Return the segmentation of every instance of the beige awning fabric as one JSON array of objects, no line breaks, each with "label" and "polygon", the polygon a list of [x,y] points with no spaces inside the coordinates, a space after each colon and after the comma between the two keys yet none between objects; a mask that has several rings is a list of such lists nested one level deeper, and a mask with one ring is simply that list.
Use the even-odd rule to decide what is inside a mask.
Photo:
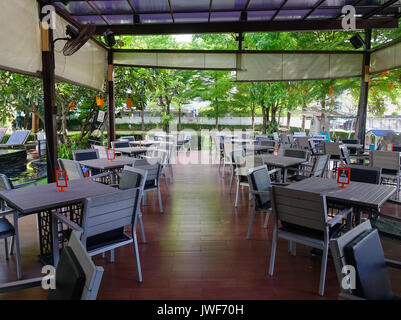
[{"label": "beige awning fabric", "polygon": [[401,67],[401,43],[396,43],[394,44],[383,48],[376,51],[371,54],[370,67],[370,73],[377,73],[392,69]]},{"label": "beige awning fabric", "polygon": [[[55,47],[55,52],[56,68],[55,72],[58,79],[101,91],[103,91],[107,67],[107,51],[93,40],[89,40],[81,49],[71,56],[67,57],[63,55],[62,50],[66,41],[57,41]],[[68,23],[64,19],[57,15],[56,31],[54,29],[54,38],[65,37],[65,30]]]},{"label": "beige awning fabric", "polygon": [[0,51],[0,68],[3,69],[28,74],[39,74],[41,67],[40,34],[38,18],[38,5],[36,0],[0,0],[0,28],[1,32]]},{"label": "beige awning fabric", "polygon": [[261,53],[246,53],[242,54],[241,65],[241,69],[237,71],[237,81],[283,81],[300,80],[329,79],[351,77],[361,76],[363,55],[352,53]]},{"label": "beige awning fabric", "polygon": [[236,53],[208,53],[184,52],[180,53],[176,52],[151,52],[115,52],[113,56],[113,62],[117,65],[122,65],[140,67],[167,68],[175,68],[202,69],[225,70],[236,70]]}]

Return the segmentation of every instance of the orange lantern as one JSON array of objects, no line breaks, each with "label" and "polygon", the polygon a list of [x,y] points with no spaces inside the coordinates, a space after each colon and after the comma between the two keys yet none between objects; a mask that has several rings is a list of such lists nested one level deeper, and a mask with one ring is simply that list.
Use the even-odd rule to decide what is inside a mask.
[{"label": "orange lantern", "polygon": [[303,90],[302,94],[304,95],[308,92],[306,90]]},{"label": "orange lantern", "polygon": [[371,83],[371,79],[369,79],[368,84],[370,87]]},{"label": "orange lantern", "polygon": [[126,103],[126,107],[129,109],[133,108],[132,107],[132,99],[131,98],[127,98]]},{"label": "orange lantern", "polygon": [[292,87],[289,92],[289,94],[291,94],[295,91],[294,90]]},{"label": "orange lantern", "polygon": [[330,95],[333,94],[333,88],[330,87],[329,89],[329,93]]},{"label": "orange lantern", "polygon": [[390,88],[388,89],[393,89],[394,87],[394,83],[390,82],[388,87]]},{"label": "orange lantern", "polygon": [[389,75],[390,72],[389,71],[385,71],[381,73],[381,77],[382,75],[383,77]]},{"label": "orange lantern", "polygon": [[69,109],[70,111],[75,109],[75,104],[72,100],[70,103],[69,101]]},{"label": "orange lantern", "polygon": [[375,88],[372,87],[371,89],[372,93],[375,93]]},{"label": "orange lantern", "polygon": [[97,95],[96,98],[97,107],[98,106],[104,106],[104,101],[103,97],[101,98],[100,99]]}]

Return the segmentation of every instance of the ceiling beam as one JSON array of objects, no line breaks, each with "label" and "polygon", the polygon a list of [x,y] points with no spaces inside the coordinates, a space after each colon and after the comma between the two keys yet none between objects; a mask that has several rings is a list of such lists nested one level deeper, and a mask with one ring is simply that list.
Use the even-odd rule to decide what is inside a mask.
[{"label": "ceiling beam", "polygon": [[312,7],[312,9],[301,19],[304,20],[312,14],[316,9],[320,7],[320,5],[326,0],[321,0],[316,4]]},{"label": "ceiling beam", "polygon": [[174,13],[172,8],[170,0],[167,0],[168,2],[169,7],[171,16],[172,18],[172,22],[175,23]]},{"label": "ceiling beam", "polygon": [[363,16],[364,19],[367,19],[373,16],[374,15],[379,13],[388,7],[389,7],[393,4],[399,0],[389,0],[380,7],[375,9],[368,13]]},{"label": "ceiling beam", "polygon": [[210,0],[209,6],[208,17],[208,23],[210,23],[212,8],[213,0]]},{"label": "ceiling beam", "polygon": [[285,0],[281,5],[276,11],[271,18],[270,21],[273,21],[280,11],[285,5],[288,1],[289,0]]},{"label": "ceiling beam", "polygon": [[106,22],[106,24],[111,25],[110,21],[104,16],[103,16],[101,12],[94,3],[91,2],[93,1],[86,1],[91,8],[96,11],[99,16],[100,16],[102,20]]},{"label": "ceiling beam", "polygon": [[[290,21],[246,22],[247,23],[235,22],[230,23],[224,22],[216,23],[195,23],[163,24],[120,25],[102,26],[97,26],[96,30],[96,34],[100,35],[108,29],[112,30],[117,35],[127,35],[132,34],[136,35],[175,34],[214,33],[228,33],[251,32],[269,32],[306,31],[343,30],[341,24],[341,20],[317,20],[314,19],[302,21],[298,20]],[[356,19],[356,29],[362,30],[367,29],[394,28],[398,28],[398,19],[391,18],[365,19]]]}]

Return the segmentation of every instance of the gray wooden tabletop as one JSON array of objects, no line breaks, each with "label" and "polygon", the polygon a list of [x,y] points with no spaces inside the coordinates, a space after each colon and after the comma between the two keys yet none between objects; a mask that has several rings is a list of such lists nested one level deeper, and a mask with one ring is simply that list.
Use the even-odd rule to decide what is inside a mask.
[{"label": "gray wooden tabletop", "polygon": [[145,147],[140,147],[142,148],[136,147],[125,147],[123,148],[115,148],[116,152],[120,152],[124,154],[136,154],[145,153],[153,148]]},{"label": "gray wooden tabletop", "polygon": [[243,149],[248,152],[257,152],[266,151],[264,152],[270,151],[274,149],[274,147],[270,146],[263,146],[255,145],[257,146],[252,146],[246,145],[248,146],[244,146]]},{"label": "gray wooden tabletop", "polygon": [[160,144],[160,141],[152,140],[143,140],[139,141],[130,141],[130,145],[139,145],[140,142],[142,146],[148,146],[156,144]]},{"label": "gray wooden tabletop", "polygon": [[20,214],[24,215],[38,212],[43,210],[61,207],[62,206],[82,202],[85,198],[98,195],[120,192],[119,188],[114,188],[100,183],[87,180],[76,179],[78,180],[68,180],[68,189],[64,192],[59,192],[55,183],[48,184],[26,188],[9,190],[0,192],[0,198],[6,201],[9,206],[17,210]]},{"label": "gray wooden tabletop", "polygon": [[306,161],[307,160],[298,158],[290,157],[279,156],[279,157],[275,159],[272,154],[261,154],[263,155],[258,155],[258,157],[261,157],[266,165],[281,168],[286,168],[299,165],[306,162]]},{"label": "gray wooden tabletop", "polygon": [[94,159],[89,160],[79,161],[80,165],[88,168],[95,169],[104,170],[122,168],[126,165],[132,165],[135,159],[134,158],[121,156],[122,157],[117,157],[112,161],[110,161],[104,158]]},{"label": "gray wooden tabletop", "polygon": [[379,185],[357,182],[351,181],[347,188],[340,188],[339,185],[335,179],[329,179],[314,177],[289,185],[285,188],[296,190],[299,190],[317,193],[326,195],[328,201],[341,203],[345,203],[351,205],[355,205],[359,207],[364,207],[378,210],[382,205],[385,202],[395,193],[396,189],[395,187],[384,185]]}]

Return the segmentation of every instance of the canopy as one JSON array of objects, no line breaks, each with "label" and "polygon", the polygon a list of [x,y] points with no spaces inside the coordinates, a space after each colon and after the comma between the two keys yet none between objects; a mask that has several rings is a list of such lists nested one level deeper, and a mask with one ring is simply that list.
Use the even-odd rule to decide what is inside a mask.
[{"label": "canopy", "polygon": [[107,29],[111,29],[116,34],[145,34],[190,33],[233,32],[272,31],[323,30],[342,29],[341,23],[342,7],[346,5],[353,5],[356,10],[356,24],[358,29],[374,28],[397,27],[397,22],[400,12],[400,1],[368,0],[237,0],[113,0],[94,0],[90,1],[72,0],[73,1],[56,2],[59,8],[63,10],[81,23],[94,23],[98,26],[97,31],[99,35]]}]

